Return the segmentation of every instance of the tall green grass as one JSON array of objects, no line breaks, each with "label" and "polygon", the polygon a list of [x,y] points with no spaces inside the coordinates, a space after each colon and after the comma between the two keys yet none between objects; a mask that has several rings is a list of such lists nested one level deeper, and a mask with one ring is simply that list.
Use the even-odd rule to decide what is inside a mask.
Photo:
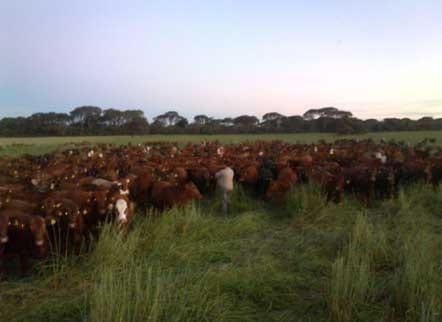
[{"label": "tall green grass", "polygon": [[[442,278],[441,270],[442,256],[442,219],[435,206],[441,199],[440,192],[422,185],[404,190],[399,198],[378,203],[368,209],[363,209],[360,204],[350,199],[339,205],[327,203],[315,186],[301,186],[289,193],[285,204],[264,204],[256,201],[245,191],[237,189],[232,196],[231,213],[224,215],[216,198],[189,205],[181,209],[172,209],[159,216],[149,212],[138,212],[128,234],[120,233],[116,227],[107,224],[89,254],[73,257],[69,255],[41,264],[31,276],[10,278],[0,284],[0,321],[251,321],[440,321]],[[290,216],[277,216],[280,212]]]},{"label": "tall green grass", "polygon": [[376,230],[363,214],[359,213],[357,215],[353,230],[351,234],[349,243],[344,251],[335,261],[332,266],[332,272],[330,286],[329,303],[331,315],[335,321],[351,321],[354,312],[362,305],[370,305],[373,301],[375,297],[375,261],[377,256],[384,256],[387,248],[385,235],[380,230]]}]

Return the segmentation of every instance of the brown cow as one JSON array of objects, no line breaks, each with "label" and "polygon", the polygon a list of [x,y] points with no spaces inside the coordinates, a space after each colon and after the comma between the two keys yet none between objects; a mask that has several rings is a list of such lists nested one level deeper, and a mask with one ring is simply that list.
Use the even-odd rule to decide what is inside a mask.
[{"label": "brown cow", "polygon": [[279,171],[278,176],[276,180],[271,181],[266,193],[266,198],[277,198],[279,199],[296,184],[298,179],[296,173],[289,167],[285,167]]},{"label": "brown cow", "polygon": [[162,181],[154,183],[152,190],[152,195],[151,197],[153,206],[157,209],[162,210],[173,207],[175,205],[180,206],[184,205],[190,201],[195,199],[198,200],[202,199],[202,196],[197,188],[194,183],[190,182],[182,184],[176,186],[168,182]]},{"label": "brown cow", "polygon": [[30,258],[41,258],[45,256],[47,251],[47,236],[45,220],[39,216],[33,216],[19,210],[8,209],[0,211],[0,271],[4,272],[4,261],[7,256],[19,256],[22,273],[26,273],[29,267],[28,262]]}]

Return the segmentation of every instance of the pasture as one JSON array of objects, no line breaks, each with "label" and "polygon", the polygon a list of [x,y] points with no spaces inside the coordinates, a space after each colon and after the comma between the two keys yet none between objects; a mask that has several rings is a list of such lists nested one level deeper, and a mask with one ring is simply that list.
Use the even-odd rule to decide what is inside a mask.
[{"label": "pasture", "polygon": [[338,135],[334,133],[309,133],[287,134],[252,134],[230,135],[158,135],[136,136],[98,136],[76,137],[45,137],[23,138],[0,138],[0,156],[17,156],[28,153],[31,154],[40,154],[52,152],[62,145],[66,148],[66,145],[84,142],[95,144],[100,143],[110,143],[119,145],[131,143],[134,144],[159,141],[184,143],[191,142],[200,142],[204,140],[210,141],[217,140],[223,143],[236,143],[248,141],[265,140],[269,141],[274,140],[282,140],[291,143],[309,143],[316,142],[320,140],[333,141],[340,139],[357,138],[361,140],[369,138],[376,140],[382,140],[380,139],[403,141],[413,144],[420,142],[426,138],[436,138],[438,143],[442,145],[442,131],[418,131],[414,132],[380,132],[356,135]]},{"label": "pasture", "polygon": [[[346,195],[342,203],[327,202],[323,193],[315,184],[301,184],[293,188],[282,202],[264,202],[253,197],[238,184],[235,188],[229,213],[224,215],[220,210],[220,197],[214,196],[188,205],[184,208],[168,210],[160,216],[152,215],[151,209],[138,210],[127,237],[111,224],[105,225],[91,252],[80,256],[60,256],[41,263],[28,276],[8,278],[0,283],[0,321],[228,321],[440,321],[442,317],[442,191],[425,184],[416,184],[401,190],[396,198],[375,201],[368,207],[352,195]],[[314,142],[321,139],[328,141],[344,137],[324,134],[285,135],[108,137],[66,138],[0,139],[1,155],[14,157],[25,153],[40,154],[56,150],[61,144],[82,142],[123,144],[167,140],[182,143],[212,139],[227,142],[282,139],[291,142]],[[435,137],[439,146],[442,141],[442,132],[393,132],[373,134],[374,139],[393,139],[416,143],[427,137]]]}]

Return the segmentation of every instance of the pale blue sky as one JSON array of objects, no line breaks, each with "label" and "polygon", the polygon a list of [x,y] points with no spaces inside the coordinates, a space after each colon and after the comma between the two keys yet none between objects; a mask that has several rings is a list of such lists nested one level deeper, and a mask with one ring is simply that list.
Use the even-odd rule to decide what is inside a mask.
[{"label": "pale blue sky", "polygon": [[248,113],[260,116],[267,111],[278,111],[287,115],[300,114],[311,107],[334,106],[350,109],[356,116],[381,118],[393,116],[417,118],[423,115],[442,116],[442,1],[377,0],[367,1],[340,0],[304,1],[225,1],[57,0],[2,0],[0,4],[0,117],[22,115],[48,111],[69,111],[74,107],[87,104],[108,107],[143,109],[150,118],[173,108],[188,117],[201,113],[221,117]]}]

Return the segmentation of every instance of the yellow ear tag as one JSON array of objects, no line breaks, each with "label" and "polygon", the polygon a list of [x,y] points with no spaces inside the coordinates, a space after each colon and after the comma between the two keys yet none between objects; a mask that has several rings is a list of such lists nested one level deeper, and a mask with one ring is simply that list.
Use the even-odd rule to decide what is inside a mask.
[{"label": "yellow ear tag", "polygon": [[51,219],[51,220],[50,224],[53,225],[57,222],[56,221],[55,219]]}]

